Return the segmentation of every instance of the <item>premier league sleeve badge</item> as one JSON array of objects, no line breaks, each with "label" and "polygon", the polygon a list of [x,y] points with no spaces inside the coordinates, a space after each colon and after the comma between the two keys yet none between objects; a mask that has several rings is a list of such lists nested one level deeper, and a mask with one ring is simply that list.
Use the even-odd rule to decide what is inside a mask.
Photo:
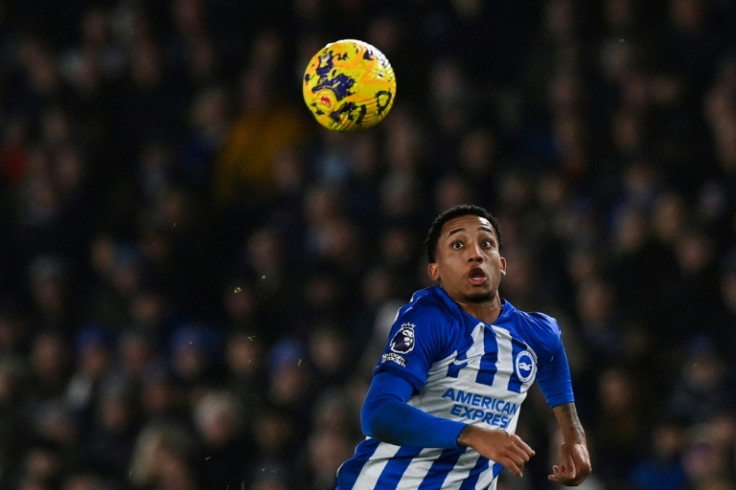
[{"label": "premier league sleeve badge", "polygon": [[415,325],[411,323],[403,323],[390,342],[390,347],[391,351],[400,354],[407,354],[413,350],[415,343]]},{"label": "premier league sleeve badge", "polygon": [[404,323],[399,329],[392,338],[389,344],[390,351],[383,354],[381,358],[381,363],[391,362],[405,368],[408,362],[404,356],[412,351],[415,345],[415,325],[411,323]]}]

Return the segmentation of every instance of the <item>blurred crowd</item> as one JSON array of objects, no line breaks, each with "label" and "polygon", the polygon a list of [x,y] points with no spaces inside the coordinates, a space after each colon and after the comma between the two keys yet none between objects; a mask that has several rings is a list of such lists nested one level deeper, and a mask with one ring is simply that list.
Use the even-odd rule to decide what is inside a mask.
[{"label": "blurred crowd", "polygon": [[[334,472],[360,439],[359,409],[396,308],[429,281],[421,242],[434,214],[458,202],[486,205],[501,221],[508,269],[501,293],[519,308],[544,311],[559,318],[571,363],[578,408],[588,434],[594,470],[584,489],[736,490],[736,3],[731,0],[408,0],[168,0],[38,0],[0,2],[0,488],[24,490],[334,489]],[[358,38],[376,45],[391,61],[399,84],[395,104],[384,123],[368,131],[350,134],[325,131],[312,119],[301,98],[301,77],[310,57],[328,41]],[[503,473],[500,490],[542,489],[560,439],[541,393],[533,390],[522,412],[519,434],[537,451],[522,480]]]}]

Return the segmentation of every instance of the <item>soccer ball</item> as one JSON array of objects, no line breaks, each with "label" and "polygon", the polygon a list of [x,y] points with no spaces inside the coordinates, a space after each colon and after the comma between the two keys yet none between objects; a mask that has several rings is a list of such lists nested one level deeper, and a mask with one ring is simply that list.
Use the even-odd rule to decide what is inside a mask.
[{"label": "soccer ball", "polygon": [[317,121],[327,129],[338,131],[358,131],[374,126],[384,119],[392,107],[396,92],[396,82],[393,69],[384,54],[375,47],[363,41],[351,39],[344,39],[326,45],[312,57],[305,71],[303,79],[303,94],[306,104]]}]

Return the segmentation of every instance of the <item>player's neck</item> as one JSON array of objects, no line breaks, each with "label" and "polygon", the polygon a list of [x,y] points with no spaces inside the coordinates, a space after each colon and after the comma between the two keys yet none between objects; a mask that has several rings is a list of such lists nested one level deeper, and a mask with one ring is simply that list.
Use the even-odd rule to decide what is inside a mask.
[{"label": "player's neck", "polygon": [[486,301],[476,302],[465,300],[456,301],[461,309],[475,318],[488,324],[492,324],[497,320],[501,313],[503,308],[502,302],[500,296],[496,295],[494,297]]}]

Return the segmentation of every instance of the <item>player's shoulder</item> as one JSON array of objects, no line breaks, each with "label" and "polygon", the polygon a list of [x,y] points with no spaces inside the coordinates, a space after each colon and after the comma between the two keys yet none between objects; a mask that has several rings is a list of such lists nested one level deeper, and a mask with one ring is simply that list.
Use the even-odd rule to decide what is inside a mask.
[{"label": "player's shoulder", "polygon": [[422,332],[425,338],[445,339],[453,329],[448,329],[447,326],[461,322],[461,313],[458,306],[448,298],[444,292],[436,285],[415,292],[410,301],[401,308],[392,328],[392,334],[401,328],[410,327]]},{"label": "player's shoulder", "polygon": [[431,286],[415,292],[409,302],[400,310],[400,315],[406,317],[417,317],[425,319],[439,319],[449,317],[447,316],[456,317],[460,314],[459,307],[446,296],[438,286]]},{"label": "player's shoulder", "polygon": [[538,339],[555,342],[559,340],[561,336],[561,331],[556,318],[548,314],[537,311],[526,311],[515,308],[510,302],[504,301],[504,310],[509,320],[520,333],[524,333]]},{"label": "player's shoulder", "polygon": [[537,311],[525,311],[517,310],[527,323],[534,327],[550,331],[552,333],[560,334],[560,328],[556,318],[548,314]]}]

